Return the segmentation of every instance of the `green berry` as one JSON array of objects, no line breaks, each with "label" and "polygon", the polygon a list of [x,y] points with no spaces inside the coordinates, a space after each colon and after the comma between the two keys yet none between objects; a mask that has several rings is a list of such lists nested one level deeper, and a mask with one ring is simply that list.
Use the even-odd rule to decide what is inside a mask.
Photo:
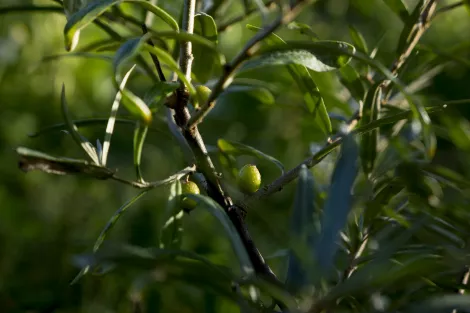
[{"label": "green berry", "polygon": [[256,192],[259,188],[261,184],[261,175],[259,171],[255,165],[245,165],[240,171],[238,175],[238,184],[240,189],[245,193],[250,194]]},{"label": "green berry", "polygon": [[[182,194],[200,194],[200,191],[198,187],[194,182],[190,181],[186,182],[182,182]],[[181,201],[182,207],[186,209],[193,209],[196,207],[197,203],[195,200],[185,197],[183,197]]]}]

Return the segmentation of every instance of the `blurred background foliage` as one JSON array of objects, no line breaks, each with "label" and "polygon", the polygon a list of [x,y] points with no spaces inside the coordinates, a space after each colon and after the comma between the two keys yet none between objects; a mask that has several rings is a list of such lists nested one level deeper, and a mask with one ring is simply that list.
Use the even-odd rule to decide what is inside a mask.
[{"label": "blurred background foliage", "polygon": [[[82,158],[82,153],[64,132],[52,132],[33,138],[27,136],[47,126],[63,122],[60,110],[60,89],[64,82],[71,113],[75,119],[107,117],[116,91],[113,85],[111,61],[79,57],[45,58],[65,53],[63,35],[65,16],[58,12],[3,12],[0,16],[0,181],[0,312],[130,312],[132,307],[129,289],[134,276],[130,273],[85,276],[75,285],[69,285],[79,270],[72,262],[74,255],[89,252],[102,228],[114,211],[139,192],[133,188],[110,181],[100,181],[72,176],[54,176],[38,172],[24,174],[18,168],[14,148],[21,145],[41,150],[53,155]],[[287,71],[277,68],[270,68],[260,72],[245,74],[249,78],[271,83],[271,92],[225,93],[200,128],[207,145],[215,147],[219,138],[242,142],[277,158],[290,170],[324,143],[326,137],[315,124]],[[435,64],[445,64],[418,95],[425,105],[451,100],[470,98],[469,42],[470,18],[468,10],[462,6],[454,10],[438,15],[420,43],[420,52],[412,57],[403,80],[408,83],[422,75],[430,66],[422,61],[437,58]],[[310,26],[319,38],[352,42],[348,28],[351,24],[363,35],[370,48],[379,47],[376,59],[387,65],[392,64],[403,23],[381,0],[318,0],[296,20]],[[294,201],[295,184],[290,184],[282,191],[253,205],[247,221],[255,241],[275,271],[282,277],[282,264],[289,226],[288,217]],[[158,245],[159,227],[167,200],[168,188],[156,188],[128,210],[109,236],[108,241],[150,247]],[[168,281],[147,290],[148,312],[236,312],[236,305],[189,284]],[[433,115],[438,135],[438,150],[434,160],[470,178],[468,137],[470,129],[468,105],[449,107],[444,116]],[[183,248],[202,254],[214,262],[236,268],[236,259],[221,228],[206,212],[194,212],[184,218]],[[144,148],[143,170],[148,181],[164,178],[185,166],[183,155],[168,129],[162,112],[154,121]],[[357,105],[338,81],[336,72],[312,74],[322,93],[329,111],[349,118]],[[121,176],[133,178],[132,153],[133,126],[118,124],[112,142],[109,167],[118,168]],[[245,24],[261,25],[261,19],[255,14],[219,33],[219,48],[229,61],[253,34]],[[337,153],[334,153],[312,170],[318,190],[326,190]],[[219,26],[243,13],[242,1],[229,1],[215,16]],[[249,157],[238,158],[239,166],[249,162],[257,163],[265,184],[279,176],[278,168]],[[82,32],[79,48],[107,36],[93,24]],[[131,89],[143,97],[152,83],[150,79],[135,74],[130,83]],[[159,5],[178,20],[182,9],[182,0],[157,0]],[[53,1],[0,0],[0,8],[22,5],[54,5]],[[455,216],[468,217],[468,202],[450,197]],[[103,137],[105,125],[82,128],[83,133],[93,142]],[[144,13],[129,4],[119,6],[123,11],[141,20]],[[277,33],[285,39],[306,38],[296,31],[285,28]],[[139,29],[121,27],[122,35],[139,35]],[[153,29],[168,29],[156,18]],[[439,1],[439,9],[454,2]],[[412,9],[417,1],[406,1]],[[339,123],[334,121],[336,131]]]}]

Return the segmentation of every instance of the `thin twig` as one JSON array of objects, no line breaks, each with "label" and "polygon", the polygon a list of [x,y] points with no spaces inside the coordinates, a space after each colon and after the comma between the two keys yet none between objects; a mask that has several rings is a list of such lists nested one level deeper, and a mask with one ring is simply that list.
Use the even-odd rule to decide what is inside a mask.
[{"label": "thin twig", "polygon": [[[319,151],[283,175],[278,178],[270,184],[265,186],[252,195],[244,199],[242,207],[247,208],[251,202],[268,196],[274,193],[281,191],[283,187],[298,177],[302,165],[306,165],[309,168],[313,167],[321,161],[342,143],[342,136],[336,136],[336,138],[325,144],[325,146]],[[412,117],[412,111],[408,110],[390,117],[385,117],[374,121],[370,123],[357,128],[350,133],[354,134],[362,134],[373,130],[384,125],[390,124]],[[427,108],[427,112],[431,114],[433,113],[440,112],[446,108],[446,105],[436,106]],[[466,100],[465,102],[448,102],[447,104],[457,104],[470,102],[470,100]]]},{"label": "thin twig", "polygon": [[144,182],[130,181],[119,177],[115,175],[113,175],[110,179],[126,184],[139,189],[153,189],[153,188],[172,183],[172,182],[182,178],[183,177],[191,173],[195,172],[197,166],[193,165],[189,166],[182,170],[174,174],[163,180],[152,182]]},{"label": "thin twig", "polygon": [[254,54],[261,47],[260,42],[281,26],[290,22],[308,5],[314,2],[314,0],[300,0],[291,10],[284,14],[281,14],[276,20],[259,31],[255,36],[251,38],[245,46],[230,63],[224,66],[224,72],[215,85],[207,101],[201,106],[200,110],[195,113],[187,123],[186,128],[190,129],[201,122],[206,115],[211,111],[215,104],[215,100],[219,95],[229,84],[236,70],[241,64],[244,61]]},{"label": "thin twig", "polygon": [[457,8],[464,5],[464,1],[460,1],[438,9],[435,14],[433,18],[433,19],[442,14]]},{"label": "thin twig", "polygon": [[[166,81],[165,75],[164,74],[160,63],[158,58],[155,54],[151,53],[150,54],[151,58],[157,71],[159,79],[163,82]],[[146,35],[148,33],[148,29],[146,25],[147,24],[142,24],[141,27],[144,35]],[[152,40],[149,38],[147,41],[147,42],[150,46],[155,47],[155,46]]]}]

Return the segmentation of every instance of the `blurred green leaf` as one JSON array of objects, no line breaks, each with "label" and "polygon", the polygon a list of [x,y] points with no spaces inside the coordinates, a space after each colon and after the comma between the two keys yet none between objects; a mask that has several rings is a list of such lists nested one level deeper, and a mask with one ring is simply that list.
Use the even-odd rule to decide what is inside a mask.
[{"label": "blurred green leaf", "polygon": [[83,150],[90,158],[96,165],[101,165],[100,160],[94,147],[88,140],[79,133],[77,128],[74,124],[69,114],[65,96],[65,85],[62,85],[61,98],[61,103],[62,113],[65,121],[68,127],[68,131],[74,140]]},{"label": "blurred green leaf", "polygon": [[[212,55],[210,50],[206,49],[203,46],[195,45],[193,47],[193,52],[194,60],[192,70],[196,77],[199,82],[205,83],[211,78],[214,67],[216,64],[216,57]],[[214,20],[210,15],[203,13],[199,13],[195,15],[194,24],[194,33],[208,39],[215,44],[219,43],[218,42],[218,35],[217,28],[216,24]]]},{"label": "blurred green leaf", "polygon": [[265,160],[274,164],[281,170],[281,174],[285,173],[284,172],[284,167],[282,163],[273,157],[266,154],[252,147],[239,143],[223,139],[219,139],[217,143],[219,150],[226,154],[235,155],[237,156],[242,155],[250,155],[255,157],[261,160]]},{"label": "blurred green leaf", "polygon": [[385,4],[405,23],[408,21],[410,15],[407,8],[406,3],[402,0],[384,0]]},{"label": "blurred green leaf", "polygon": [[270,91],[263,87],[257,86],[239,85],[235,85],[233,84],[223,91],[220,96],[235,93],[241,93],[257,100],[261,103],[270,105],[275,103],[274,97]]},{"label": "blurred green leaf", "polygon": [[85,160],[73,159],[61,157],[55,157],[38,151],[23,147],[17,147],[16,152],[20,158],[19,166],[24,171],[39,170],[51,174],[61,175],[74,174],[82,174],[99,179],[107,179],[113,176],[114,172],[107,168],[89,162]]},{"label": "blurred green leaf", "polygon": [[418,312],[427,313],[431,313],[450,312],[453,310],[457,310],[457,312],[469,312],[470,304],[470,295],[452,294],[443,294],[445,295],[434,296],[419,303],[413,305],[409,308],[403,311],[409,313],[420,313]]},{"label": "blurred green leaf", "polygon": [[314,32],[310,26],[304,23],[294,22],[292,22],[287,25],[288,29],[298,31],[300,34],[308,36],[310,39],[314,40],[318,40],[320,39],[318,35]]},{"label": "blurred green leaf", "polygon": [[[299,42],[297,47],[291,42],[287,42],[283,44],[270,45],[254,54],[254,58],[247,61],[242,65],[240,71],[244,71],[263,68],[269,66],[295,64],[302,65],[314,71],[320,72],[331,71],[339,68],[345,65],[350,61],[350,57],[341,52],[345,49],[352,53],[355,51],[354,47],[344,42],[332,41],[317,41],[315,42]],[[304,49],[299,48],[302,46]]]},{"label": "blurred green leaf", "polygon": [[343,85],[347,88],[353,98],[358,102],[363,101],[365,93],[366,93],[363,81],[358,73],[352,66],[348,64],[340,69],[340,73],[341,75],[340,80]]},{"label": "blurred green leaf", "polygon": [[[313,220],[315,207],[314,206],[314,182],[313,177],[309,169],[304,164],[300,171],[294,203],[293,211],[291,215],[290,228],[290,232],[297,241],[306,248],[311,250],[305,251],[305,254],[310,255],[314,245],[314,241],[317,234]],[[288,268],[286,280],[286,285],[294,291],[298,291],[310,283],[308,277],[309,271],[306,270],[304,265],[301,260],[301,256],[298,256],[290,249],[288,259]]]},{"label": "blurred green leaf", "polygon": [[184,212],[181,205],[181,199],[182,189],[180,180],[176,180],[170,187],[170,191],[164,220],[166,221],[162,227],[160,231],[160,249],[179,249],[182,243],[183,227],[183,220]]},{"label": "blurred green leaf", "polygon": [[76,35],[79,31],[88,25],[112,6],[124,2],[130,2],[137,3],[161,18],[165,22],[172,28],[177,31],[179,30],[178,23],[165,11],[147,1],[141,0],[99,0],[91,3],[79,11],[73,14],[67,22],[64,29],[65,46],[68,51],[74,50],[78,42],[78,38]]},{"label": "blurred green leaf", "polygon": [[[360,154],[362,163],[363,170],[366,176],[370,174],[373,169],[377,154],[377,146],[379,138],[379,127],[362,135],[361,138]],[[381,109],[382,93],[382,82],[378,82],[371,87],[368,91],[364,102],[362,112],[361,125],[365,125],[377,120]]]},{"label": "blurred green leaf", "polygon": [[144,182],[140,165],[141,165],[141,159],[143,147],[146,137],[148,131],[148,127],[147,125],[143,125],[139,122],[137,122],[135,127],[133,143],[133,147],[134,165],[136,172],[137,180],[140,182]]},{"label": "blurred green leaf", "polygon": [[149,108],[154,105],[158,111],[160,105],[162,105],[169,96],[180,86],[178,82],[174,82],[160,81],[161,82],[154,83],[150,89],[146,93],[144,97],[144,102],[148,104]]},{"label": "blurred green leaf", "polygon": [[325,204],[321,226],[321,232],[316,244],[315,254],[319,265],[325,270],[331,268],[334,264],[334,259],[337,249],[337,242],[340,231],[345,227],[349,213],[352,208],[352,196],[351,191],[358,172],[357,170],[358,148],[354,138],[350,135],[346,135],[343,140],[341,152],[333,173],[327,199]]},{"label": "blurred green leaf", "polygon": [[[288,64],[287,68],[292,77],[296,82],[300,90],[303,94],[303,97],[307,107],[311,113],[313,113],[317,123],[327,136],[332,132],[332,125],[322,96],[317,86],[311,76],[306,66],[294,64]],[[274,33],[271,33],[268,37],[272,42],[274,44],[286,44],[285,41]],[[248,24],[247,28],[251,30],[259,31],[261,28]]]},{"label": "blurred green leaf", "polygon": [[126,89],[121,89],[120,91],[122,96],[121,101],[128,111],[133,115],[137,117],[146,125],[151,124],[153,118],[152,113],[149,108],[141,98],[134,94],[130,91]]},{"label": "blurred green leaf", "polygon": [[[349,28],[349,33],[351,38],[353,42],[355,47],[360,51],[366,54],[368,54],[368,49],[367,44],[363,36],[354,26],[350,25]],[[399,1],[401,0],[396,0]]]},{"label": "blurred green leaf", "polygon": [[221,223],[222,226],[231,243],[233,250],[237,256],[239,260],[242,273],[248,277],[254,274],[253,266],[242,241],[237,231],[233,225],[230,219],[223,209],[213,200],[207,196],[191,194],[192,195],[187,195],[188,198],[196,201],[197,205],[196,209],[199,207],[206,210]]}]

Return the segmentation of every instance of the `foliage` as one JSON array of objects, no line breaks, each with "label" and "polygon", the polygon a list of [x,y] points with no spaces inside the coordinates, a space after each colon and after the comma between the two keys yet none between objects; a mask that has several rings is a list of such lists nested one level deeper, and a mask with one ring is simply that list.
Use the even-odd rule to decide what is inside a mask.
[{"label": "foliage", "polygon": [[[147,312],[233,312],[470,312],[470,297],[465,295],[469,275],[468,232],[470,125],[468,121],[470,93],[464,82],[468,78],[470,46],[458,28],[470,27],[467,2],[383,0],[366,2],[316,1],[243,1],[45,0],[32,3],[1,4],[0,15],[6,19],[0,28],[7,44],[0,47],[0,91],[5,101],[1,137],[8,146],[1,163],[5,190],[0,190],[2,202],[0,237],[0,306],[7,312],[79,312],[84,311]],[[237,175],[245,164],[255,164],[264,179],[258,191],[246,193],[239,189]],[[201,194],[185,194],[185,183],[189,178],[198,184]],[[24,176],[13,166],[15,153],[22,171],[37,171]],[[32,141],[19,137],[30,130]]]}]

